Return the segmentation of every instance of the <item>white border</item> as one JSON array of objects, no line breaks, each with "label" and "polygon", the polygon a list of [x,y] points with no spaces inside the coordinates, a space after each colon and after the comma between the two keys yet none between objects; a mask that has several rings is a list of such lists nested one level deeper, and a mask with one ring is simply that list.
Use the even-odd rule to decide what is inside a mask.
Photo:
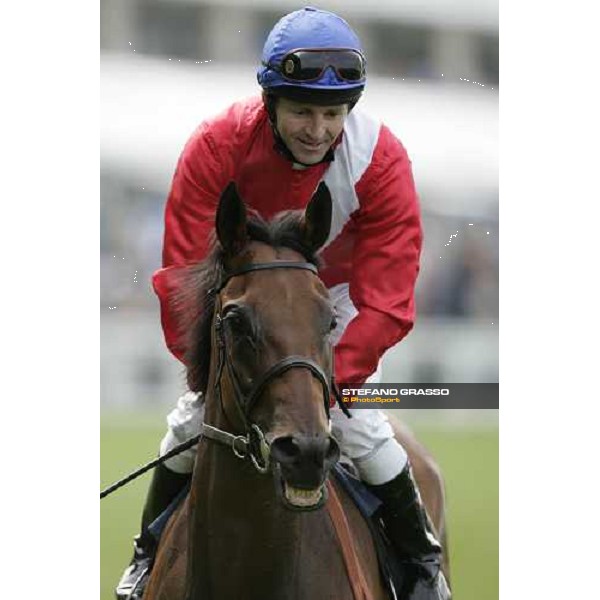
[{"label": "white border", "polygon": [[595,284],[599,270],[597,245],[598,165],[597,20],[579,3],[560,4],[553,13],[550,4],[540,3],[504,3],[501,8],[500,47],[501,182],[500,187],[501,300],[500,423],[501,444],[500,519],[500,598],[583,598],[597,595],[594,564],[597,552],[598,526],[595,512],[598,505],[597,462],[597,385],[585,381],[598,371],[598,293]]},{"label": "white border", "polygon": [[3,31],[0,41],[3,66],[2,117],[2,273],[2,348],[3,461],[1,505],[4,557],[2,596],[8,598],[94,597],[99,586],[99,522],[98,499],[99,428],[99,176],[98,121],[99,7],[97,3],[9,3],[3,10]]}]

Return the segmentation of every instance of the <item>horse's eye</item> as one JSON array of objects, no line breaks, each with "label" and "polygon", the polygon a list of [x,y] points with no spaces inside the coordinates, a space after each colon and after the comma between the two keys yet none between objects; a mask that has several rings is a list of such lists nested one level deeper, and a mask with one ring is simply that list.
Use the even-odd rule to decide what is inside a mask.
[{"label": "horse's eye", "polygon": [[241,318],[240,313],[232,309],[225,313],[222,320],[230,324],[236,324],[240,322]]},{"label": "horse's eye", "polygon": [[230,328],[230,332],[237,338],[237,341],[246,340],[250,339],[254,337],[254,330],[251,322],[248,318],[241,310],[231,309],[225,312],[223,319],[224,323]]},{"label": "horse's eye", "polygon": [[238,311],[232,310],[228,310],[223,317],[223,321],[231,330],[236,331],[243,327],[243,318]]}]

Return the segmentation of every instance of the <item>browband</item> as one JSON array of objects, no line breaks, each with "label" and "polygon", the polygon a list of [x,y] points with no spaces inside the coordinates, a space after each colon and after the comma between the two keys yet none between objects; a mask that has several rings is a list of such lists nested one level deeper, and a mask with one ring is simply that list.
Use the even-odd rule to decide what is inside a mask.
[{"label": "browband", "polygon": [[270,270],[275,268],[300,269],[308,270],[318,275],[318,269],[314,264],[306,262],[282,261],[275,261],[277,262],[251,264],[231,272],[226,273],[218,286],[215,290],[218,294],[223,289],[230,279],[236,276],[244,274],[249,272],[263,270]]}]

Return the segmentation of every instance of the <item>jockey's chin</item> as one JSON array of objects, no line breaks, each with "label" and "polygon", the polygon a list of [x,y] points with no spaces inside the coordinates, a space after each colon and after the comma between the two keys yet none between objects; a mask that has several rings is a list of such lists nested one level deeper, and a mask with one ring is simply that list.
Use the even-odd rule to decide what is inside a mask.
[{"label": "jockey's chin", "polygon": [[296,160],[301,163],[309,165],[317,164],[322,161],[325,155],[331,146],[331,142],[329,140],[320,142],[312,142],[298,138],[291,141],[289,149]]}]

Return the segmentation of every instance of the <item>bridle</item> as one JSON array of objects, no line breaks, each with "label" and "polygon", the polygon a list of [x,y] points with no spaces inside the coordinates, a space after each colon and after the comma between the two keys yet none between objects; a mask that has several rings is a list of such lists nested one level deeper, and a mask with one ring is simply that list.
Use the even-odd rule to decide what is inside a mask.
[{"label": "bridle", "polygon": [[253,384],[249,391],[243,392],[238,375],[227,349],[221,312],[220,292],[232,278],[254,271],[280,269],[303,269],[318,275],[317,266],[307,262],[277,261],[273,262],[251,264],[224,274],[214,291],[217,296],[214,319],[215,336],[218,353],[214,387],[213,391],[221,406],[221,410],[226,414],[223,403],[221,384],[223,373],[226,371],[233,388],[234,403],[244,425],[246,435],[237,435],[224,431],[206,423],[201,424],[203,437],[229,446],[239,459],[250,459],[257,470],[261,473],[267,473],[270,467],[270,445],[260,427],[251,421],[249,416],[255,404],[269,383],[288,370],[296,368],[307,369],[321,383],[325,410],[328,420],[330,399],[332,393],[343,412],[350,418],[350,413],[343,403],[335,382],[333,364],[333,351],[331,358],[331,373],[327,374],[322,367],[309,357],[294,355],[285,358],[270,366]]},{"label": "bridle", "polygon": [[313,263],[279,261],[275,262],[252,264],[225,274],[218,285],[211,291],[217,295],[215,311],[215,331],[218,348],[218,361],[214,389],[214,394],[218,398],[224,413],[221,391],[221,380],[224,368],[228,371],[234,390],[236,406],[243,419],[246,435],[235,435],[203,422],[200,433],[178,445],[163,455],[151,461],[100,492],[100,500],[160,464],[194,446],[203,439],[213,440],[231,448],[235,456],[241,459],[250,459],[255,468],[262,474],[267,473],[270,467],[270,446],[259,426],[251,422],[248,416],[252,407],[264,389],[272,380],[291,368],[308,368],[322,385],[325,410],[329,419],[329,398],[332,393],[346,417],[351,418],[349,411],[343,403],[335,381],[332,354],[331,371],[329,377],[318,364],[308,357],[290,356],[272,365],[260,378],[248,393],[243,393],[234,367],[226,352],[225,338],[223,332],[220,300],[218,295],[231,278],[253,271],[281,268],[304,269],[318,275],[318,270]]}]

